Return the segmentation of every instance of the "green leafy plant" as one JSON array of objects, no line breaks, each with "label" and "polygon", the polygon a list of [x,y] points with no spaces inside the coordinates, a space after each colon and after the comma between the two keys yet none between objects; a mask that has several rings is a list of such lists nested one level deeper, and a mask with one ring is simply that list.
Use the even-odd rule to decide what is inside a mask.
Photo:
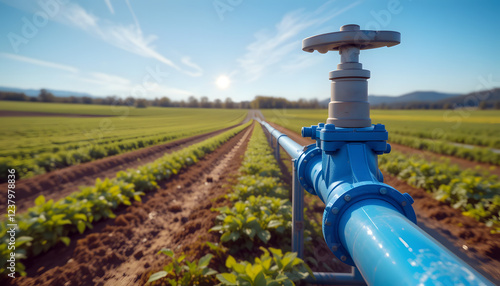
[{"label": "green leafy plant", "polygon": [[283,187],[278,177],[265,177],[258,175],[247,175],[239,177],[238,182],[232,189],[233,191],[228,195],[231,200],[245,200],[252,195],[255,196],[261,195],[265,196],[283,198],[287,198],[288,194],[288,190]]},{"label": "green leafy plant", "polygon": [[297,258],[297,253],[289,252],[283,254],[280,249],[270,248],[268,249],[260,247],[263,253],[260,257],[256,257],[253,264],[247,261],[238,262],[230,255],[226,261],[226,267],[232,271],[229,273],[221,273],[216,276],[219,281],[224,285],[260,286],[283,285],[294,285],[293,281],[298,281],[306,278],[309,276],[314,277],[310,268],[299,258]]},{"label": "green leafy plant", "polygon": [[[40,123],[36,128],[26,128],[33,125],[29,118],[21,118],[14,123],[3,126],[2,133],[4,138],[0,138],[0,173],[5,174],[7,168],[15,168],[20,178],[26,178],[39,174],[113,155],[125,153],[133,150],[199,134],[218,130],[238,124],[245,118],[247,112],[242,110],[191,110],[165,109],[161,108],[154,111],[158,117],[153,117],[148,113],[139,113],[144,116],[130,116],[126,123],[111,118],[105,120],[88,118],[84,121],[76,118],[67,118],[62,122],[56,118],[49,118],[39,119]],[[67,111],[70,104],[51,110],[56,112]],[[199,116],[210,117],[210,121],[200,122]],[[182,117],[183,124],[165,123],[175,121]],[[116,114],[108,110],[106,115],[115,116]],[[34,110],[43,109],[48,106],[39,106]],[[5,182],[5,177],[1,176],[0,183]]]},{"label": "green leafy plant", "polygon": [[457,165],[453,166],[446,162],[431,162],[422,158],[412,157],[394,151],[389,155],[379,157],[379,167],[391,174],[396,176],[412,185],[423,189],[433,194],[436,199],[448,203],[453,207],[462,211],[464,215],[472,217],[492,228],[492,232],[500,232],[500,184],[498,176],[492,175],[484,171],[477,169],[473,169],[461,170]]},{"label": "green leafy plant", "polygon": [[152,274],[147,282],[150,283],[156,281],[160,282],[163,281],[173,286],[182,285],[211,285],[214,281],[213,276],[218,272],[208,267],[213,256],[211,253],[204,256],[197,261],[190,262],[185,259],[185,255],[181,255],[180,257],[176,257],[173,251],[169,249],[162,249],[157,253],[166,255],[172,259],[170,263],[163,267],[163,270]]},{"label": "green leafy plant", "polygon": [[[92,228],[92,223],[102,219],[115,217],[113,210],[122,205],[130,205],[132,200],[140,201],[142,196],[147,192],[155,190],[159,181],[167,179],[173,174],[211,152],[248,126],[253,122],[249,122],[214,137],[181,150],[164,156],[153,162],[140,167],[135,170],[130,169],[125,172],[120,172],[116,178],[103,180],[97,179],[94,186],[86,187],[56,202],[52,200],[46,201],[44,196],[39,196],[35,201],[35,206],[24,213],[17,215],[16,220],[19,227],[16,231],[16,237],[32,237],[32,243],[19,245],[27,256],[34,256],[47,251],[52,247],[61,242],[66,245],[70,244],[70,235],[77,232],[82,233],[88,228]],[[8,228],[5,220],[0,223],[0,236],[4,237]],[[1,260],[8,259],[2,251]]]},{"label": "green leafy plant", "polygon": [[26,257],[26,253],[25,249],[20,249],[24,244],[29,245],[33,239],[30,237],[22,236],[24,237],[17,237],[13,249],[9,242],[10,235],[7,235],[7,229],[1,229],[0,232],[2,238],[0,246],[0,256],[3,258],[0,261],[0,275],[6,275],[11,270],[7,268],[12,266],[8,260],[11,256],[11,252],[15,251],[15,264],[14,269],[23,276],[26,275],[25,266],[19,260]]},{"label": "green leafy plant", "polygon": [[271,236],[270,232],[265,229],[263,229],[256,216],[253,216],[251,213],[247,215],[245,211],[245,205],[241,202],[237,202],[233,208],[224,207],[216,209],[222,213],[216,218],[223,223],[215,226],[209,230],[212,231],[219,231],[222,233],[221,238],[222,243],[229,242],[235,242],[232,248],[233,251],[238,251],[241,246],[249,250],[253,249],[253,242],[256,235],[262,242],[267,243]]},{"label": "green leafy plant", "polygon": [[279,182],[280,170],[267,143],[264,133],[261,127],[257,125],[249,142],[243,163],[240,172],[245,175],[240,177],[232,192],[227,196],[234,202],[233,208],[223,207],[215,210],[220,212],[216,220],[218,225],[214,226],[210,231],[219,231],[221,235],[221,242],[227,245],[232,253],[242,250],[248,251],[259,245],[266,245],[274,237],[282,243],[288,244],[291,230],[291,204],[286,197],[288,193]]}]

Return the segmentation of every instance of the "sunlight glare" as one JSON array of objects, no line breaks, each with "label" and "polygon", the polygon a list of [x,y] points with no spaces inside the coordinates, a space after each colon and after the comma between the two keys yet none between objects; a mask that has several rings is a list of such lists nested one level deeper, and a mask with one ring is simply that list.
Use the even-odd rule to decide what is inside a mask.
[{"label": "sunlight glare", "polygon": [[216,84],[219,89],[224,89],[228,88],[231,82],[229,78],[227,76],[223,75],[222,75],[218,77],[216,81]]}]

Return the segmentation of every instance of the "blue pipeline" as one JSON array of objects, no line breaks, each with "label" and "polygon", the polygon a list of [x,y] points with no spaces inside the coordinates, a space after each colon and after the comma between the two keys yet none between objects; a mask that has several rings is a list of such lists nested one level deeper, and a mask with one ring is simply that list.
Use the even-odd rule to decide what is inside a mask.
[{"label": "blue pipeline", "polygon": [[272,136],[276,138],[278,145],[282,147],[292,158],[293,159],[298,157],[303,151],[303,146],[302,146],[291,139],[286,135],[280,132],[274,128],[266,122],[262,121],[259,122],[269,131],[269,132]]},{"label": "blue pipeline", "polygon": [[[336,128],[331,124],[303,128],[302,135],[316,140],[316,144],[302,147],[289,138],[278,132],[266,122],[260,122],[275,138],[281,138],[279,144],[294,158],[297,181],[310,193],[318,196],[326,205],[323,216],[323,234],[326,242],[333,254],[346,264],[357,266],[362,276],[368,285],[494,285],[415,225],[416,217],[412,207],[413,199],[407,194],[403,194],[383,182],[383,177],[378,167],[377,156],[390,152],[390,145],[386,143],[387,132],[382,124],[363,128]],[[322,282],[336,278],[329,274],[319,275]],[[352,281],[346,276],[337,276],[337,279]]]}]

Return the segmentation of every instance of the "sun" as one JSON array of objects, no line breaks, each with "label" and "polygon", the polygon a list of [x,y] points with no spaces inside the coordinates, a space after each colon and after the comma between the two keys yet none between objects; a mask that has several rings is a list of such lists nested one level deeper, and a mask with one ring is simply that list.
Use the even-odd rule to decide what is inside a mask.
[{"label": "sun", "polygon": [[231,82],[229,78],[223,74],[216,79],[216,84],[219,89],[224,89],[228,88]]}]

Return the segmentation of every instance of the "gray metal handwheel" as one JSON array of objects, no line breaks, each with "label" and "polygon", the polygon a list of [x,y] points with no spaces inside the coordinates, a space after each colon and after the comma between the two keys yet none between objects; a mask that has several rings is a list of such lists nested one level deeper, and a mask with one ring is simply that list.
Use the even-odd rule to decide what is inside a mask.
[{"label": "gray metal handwheel", "polygon": [[338,51],[341,46],[356,46],[361,50],[395,46],[400,43],[401,35],[399,32],[391,31],[383,31],[361,30],[359,25],[345,25],[341,27],[339,32],[335,32],[313,36],[303,40],[302,50],[308,52],[312,52],[316,50],[321,53],[325,53],[329,51]]}]

